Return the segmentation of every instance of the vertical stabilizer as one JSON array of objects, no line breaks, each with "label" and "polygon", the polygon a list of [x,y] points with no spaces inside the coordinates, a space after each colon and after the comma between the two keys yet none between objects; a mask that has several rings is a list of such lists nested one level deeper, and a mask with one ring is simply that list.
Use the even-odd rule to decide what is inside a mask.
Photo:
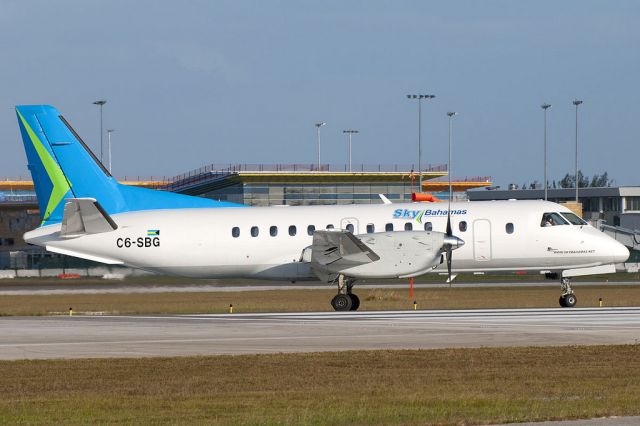
[{"label": "vertical stabilizer", "polygon": [[28,166],[32,176],[44,225],[62,222],[65,198],[92,198],[98,201],[108,214],[113,214],[130,211],[158,209],[216,207],[241,207],[241,205],[172,193],[122,185],[113,178],[67,121],[54,107],[46,105],[35,105],[31,106],[17,106],[16,111],[28,161]]}]

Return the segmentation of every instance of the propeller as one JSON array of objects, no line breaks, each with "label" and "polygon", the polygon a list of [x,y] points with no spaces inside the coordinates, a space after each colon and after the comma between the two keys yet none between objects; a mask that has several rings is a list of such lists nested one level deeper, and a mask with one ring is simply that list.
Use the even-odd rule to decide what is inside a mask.
[{"label": "propeller", "polygon": [[445,252],[446,256],[447,269],[448,277],[448,282],[451,287],[452,280],[452,252],[453,250],[463,246],[465,243],[463,240],[453,235],[452,233],[450,217],[450,208],[449,210],[447,221],[447,227],[445,236],[443,242],[443,248]]},{"label": "propeller", "polygon": [[451,286],[452,278],[452,252],[454,248],[458,248],[464,244],[464,241],[452,235],[451,220],[451,203],[452,193],[451,174],[452,152],[451,148],[452,146],[452,127],[453,117],[457,115],[457,112],[448,112],[447,114],[449,118],[449,134],[448,155],[449,153],[448,162],[448,180],[449,192],[448,201],[447,220],[446,233],[443,246],[446,253],[446,257],[449,287]]}]

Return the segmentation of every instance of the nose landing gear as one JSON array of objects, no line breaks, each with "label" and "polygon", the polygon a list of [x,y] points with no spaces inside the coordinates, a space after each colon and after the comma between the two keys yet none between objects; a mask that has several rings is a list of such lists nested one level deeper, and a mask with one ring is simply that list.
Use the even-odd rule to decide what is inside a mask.
[{"label": "nose landing gear", "polygon": [[570,278],[561,278],[561,288],[562,294],[559,299],[559,303],[561,307],[574,307],[577,302],[577,298],[574,293],[570,283]]}]

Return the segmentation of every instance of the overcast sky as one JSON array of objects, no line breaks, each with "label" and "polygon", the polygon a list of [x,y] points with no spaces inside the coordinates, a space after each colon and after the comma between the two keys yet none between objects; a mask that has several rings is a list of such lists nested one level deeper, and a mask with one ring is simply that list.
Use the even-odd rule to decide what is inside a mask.
[{"label": "overcast sky", "polygon": [[323,162],[344,164],[347,160],[347,139],[341,130],[352,127],[361,131],[353,140],[353,163],[417,163],[417,104],[406,99],[407,93],[434,93],[438,98],[423,105],[423,163],[447,162],[447,111],[458,111],[454,126],[454,176],[491,175],[499,185],[542,180],[543,115],[540,104],[547,102],[553,105],[549,113],[549,179],[557,179],[574,168],[574,98],[585,100],[580,109],[580,168],[589,175],[606,171],[620,184],[639,185],[640,121],[639,91],[640,65],[640,2],[634,1],[383,1],[100,1],[0,0],[0,145],[0,177],[29,176],[13,108],[17,104],[47,103],[56,106],[94,150],[99,152],[99,114],[92,102],[104,97],[104,129],[113,128],[114,175],[174,175],[211,163],[314,163],[316,159],[315,122],[322,120]]}]

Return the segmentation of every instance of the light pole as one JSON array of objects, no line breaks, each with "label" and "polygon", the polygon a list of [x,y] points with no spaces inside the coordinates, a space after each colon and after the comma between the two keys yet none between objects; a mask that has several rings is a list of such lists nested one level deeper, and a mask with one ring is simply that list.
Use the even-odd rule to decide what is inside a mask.
[{"label": "light pole", "polygon": [[426,98],[427,100],[435,98],[435,95],[431,94],[423,95],[425,94],[412,94],[407,96],[408,99],[418,99],[418,161],[419,183],[419,191],[422,192],[422,170],[421,166],[422,154],[422,144],[421,142],[422,138],[422,134],[421,127],[422,129],[421,120],[421,101]]},{"label": "light pole", "polygon": [[321,154],[320,133],[320,129],[321,127],[326,125],[328,123],[324,122],[318,122],[320,123],[315,123],[315,126],[317,130],[317,157],[318,171],[320,171],[321,159],[320,154]]},{"label": "light pole", "polygon": [[547,110],[552,106],[546,103],[540,106],[544,111],[544,178],[543,182],[544,188],[544,196],[545,202],[548,198],[547,183]]},{"label": "light pole", "polygon": [[360,132],[358,130],[350,129],[347,130],[343,130],[343,134],[344,133],[348,134],[349,140],[349,171],[351,174],[352,170],[352,135]]},{"label": "light pole", "polygon": [[107,100],[98,100],[93,102],[94,105],[98,105],[100,108],[100,161],[102,164],[103,160],[103,107],[105,103],[106,105]]},{"label": "light pole", "polygon": [[108,155],[109,159],[108,168],[110,175],[112,172],[112,163],[111,138],[111,134],[116,130],[112,129],[107,129],[108,139]]},{"label": "light pole", "polygon": [[576,99],[573,103],[575,107],[575,190],[576,188],[575,198],[576,204],[578,201],[578,190],[579,186],[578,169],[578,106],[584,102]]},{"label": "light pole", "polygon": [[452,158],[452,147],[453,125],[453,118],[459,113],[455,112],[448,112],[447,115],[449,118],[449,133],[448,156],[448,175],[449,197],[449,211],[450,207],[452,195],[451,170]]}]

